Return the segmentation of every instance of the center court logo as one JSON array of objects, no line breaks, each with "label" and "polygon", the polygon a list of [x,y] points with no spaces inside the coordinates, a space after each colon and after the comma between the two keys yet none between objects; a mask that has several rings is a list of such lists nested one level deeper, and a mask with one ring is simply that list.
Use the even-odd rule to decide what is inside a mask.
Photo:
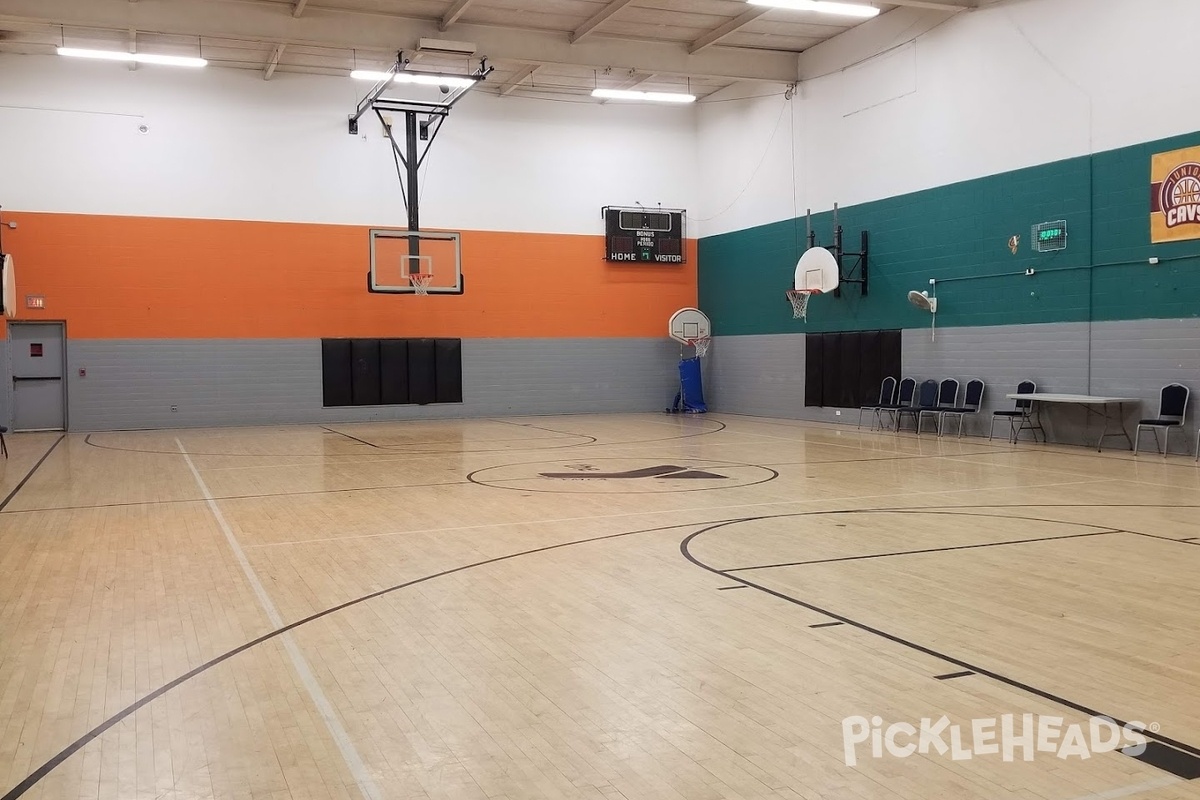
[{"label": "center court logo", "polygon": [[860,757],[865,757],[868,741],[870,757],[906,758],[915,754],[944,756],[956,761],[969,760],[977,757],[1000,756],[1005,763],[1017,760],[1033,761],[1037,753],[1044,753],[1064,760],[1074,758],[1085,760],[1093,755],[1118,750],[1135,757],[1143,754],[1147,747],[1144,723],[1132,722],[1121,725],[1109,717],[1092,717],[1087,722],[1065,725],[1063,717],[1007,714],[997,718],[974,719],[966,726],[954,724],[944,715],[936,720],[925,718],[917,725],[906,722],[886,724],[881,717],[850,716],[842,720],[844,755],[846,766],[856,766]]}]

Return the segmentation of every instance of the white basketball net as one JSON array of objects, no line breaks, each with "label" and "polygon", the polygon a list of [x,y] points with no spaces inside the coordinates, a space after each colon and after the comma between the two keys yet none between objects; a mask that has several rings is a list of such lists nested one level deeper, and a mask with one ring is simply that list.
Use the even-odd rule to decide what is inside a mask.
[{"label": "white basketball net", "polygon": [[695,353],[696,357],[705,357],[708,353],[711,343],[711,337],[701,337],[703,338],[689,339],[688,343],[692,345],[695,349]]},{"label": "white basketball net", "polygon": [[788,290],[787,296],[793,307],[793,317],[796,319],[806,319],[808,303],[812,296],[821,292],[818,290],[806,289],[804,290]]},{"label": "white basketball net", "polygon": [[410,282],[414,289],[416,295],[428,295],[428,290],[433,277],[432,273],[410,273],[409,278]]}]

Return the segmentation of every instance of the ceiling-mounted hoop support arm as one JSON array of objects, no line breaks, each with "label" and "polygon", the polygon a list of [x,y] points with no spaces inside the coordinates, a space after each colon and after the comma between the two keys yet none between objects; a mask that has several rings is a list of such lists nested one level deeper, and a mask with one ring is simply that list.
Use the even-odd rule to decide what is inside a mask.
[{"label": "ceiling-mounted hoop support arm", "polygon": [[[395,62],[378,82],[356,106],[355,111],[348,117],[348,133],[358,135],[360,119],[369,111],[374,112],[384,130],[392,149],[407,219],[407,231],[415,232],[421,231],[419,208],[420,197],[419,170],[452,108],[473,88],[494,70],[485,57],[480,59],[478,68],[468,76],[455,76],[443,75],[438,77],[469,77],[472,82],[447,92],[446,98],[438,102],[397,99],[383,96],[398,74],[406,70],[411,61],[400,50]],[[385,113],[403,114],[404,136],[403,144],[398,140]],[[420,255],[420,236],[408,236],[410,256]],[[368,272],[368,289],[372,291],[370,276]],[[429,76],[436,73],[421,73]]]}]

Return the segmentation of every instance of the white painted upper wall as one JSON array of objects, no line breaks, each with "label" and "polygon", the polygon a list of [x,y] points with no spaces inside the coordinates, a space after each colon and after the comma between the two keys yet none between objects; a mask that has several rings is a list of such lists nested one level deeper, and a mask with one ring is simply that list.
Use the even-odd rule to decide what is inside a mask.
[{"label": "white painted upper wall", "polygon": [[[780,95],[739,100],[733,91],[699,108],[699,152],[705,180],[695,217],[704,219],[704,236],[790,218],[796,209],[828,210],[835,202],[848,205],[1200,130],[1200,81],[1196,81],[1196,43],[1200,30],[1200,3],[1195,0],[1139,0],[1135,3],[1100,0],[1010,0],[956,16],[912,41],[854,66],[803,82],[790,104]],[[741,95],[764,94],[761,86],[746,86]]]},{"label": "white painted upper wall", "polygon": [[[0,55],[0,205],[10,210],[405,226],[406,217],[390,148],[373,114],[362,126],[359,138],[347,134],[346,118],[369,85],[346,78],[277,74],[269,83],[256,73],[212,68],[196,71],[146,65],[133,72],[124,65],[52,57]],[[690,108],[542,101],[474,93],[459,102],[434,145],[423,170],[422,227],[583,234],[602,234],[601,206],[635,204],[693,208],[697,203],[695,111]]]}]

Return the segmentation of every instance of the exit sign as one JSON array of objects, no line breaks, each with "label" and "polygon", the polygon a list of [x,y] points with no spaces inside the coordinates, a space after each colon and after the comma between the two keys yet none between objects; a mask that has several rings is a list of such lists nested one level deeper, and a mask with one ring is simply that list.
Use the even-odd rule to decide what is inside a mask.
[{"label": "exit sign", "polygon": [[1067,224],[1065,220],[1042,223],[1033,227],[1031,241],[1034,251],[1040,253],[1059,251],[1067,249]]},{"label": "exit sign", "polygon": [[45,297],[40,295],[26,295],[26,307],[29,309],[45,309]]}]

